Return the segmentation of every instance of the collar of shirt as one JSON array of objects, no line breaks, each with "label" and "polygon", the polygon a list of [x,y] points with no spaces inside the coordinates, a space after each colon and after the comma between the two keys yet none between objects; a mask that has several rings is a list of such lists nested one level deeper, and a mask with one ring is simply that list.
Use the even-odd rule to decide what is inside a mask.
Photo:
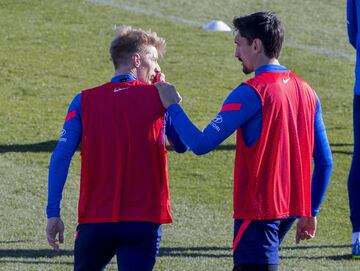
[{"label": "collar of shirt", "polygon": [[263,72],[281,72],[288,71],[288,70],[285,66],[274,64],[268,64],[266,65],[261,66],[255,71],[255,75],[257,75]]},{"label": "collar of shirt", "polygon": [[112,76],[111,82],[126,82],[138,79],[136,77],[130,74],[119,74],[121,75],[117,75],[113,77]]}]

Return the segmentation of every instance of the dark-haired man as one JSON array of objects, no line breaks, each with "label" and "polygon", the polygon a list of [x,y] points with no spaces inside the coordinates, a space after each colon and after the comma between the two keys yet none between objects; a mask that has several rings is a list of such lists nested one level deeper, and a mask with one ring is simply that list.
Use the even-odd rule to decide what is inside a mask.
[{"label": "dark-haired man", "polygon": [[[267,12],[260,12],[249,15],[235,18],[233,23],[236,30],[235,43],[235,56],[242,64],[244,74],[255,72],[255,76],[234,89],[225,100],[220,111],[204,130],[200,131],[192,124],[179,104],[180,97],[174,86],[163,82],[156,84],[163,103],[174,122],[174,126],[179,135],[196,155],[208,153],[235,131],[237,131],[237,137],[234,182],[234,235],[233,250],[234,270],[277,270],[279,245],[295,220],[299,217],[296,236],[297,241],[313,238],[316,230],[316,218],[330,178],[332,166],[332,158],[322,117],[320,102],[314,91],[305,81],[282,65],[278,61],[284,37],[284,30],[280,21],[274,14]],[[314,171],[311,177],[311,168],[312,158],[314,158]]]}]

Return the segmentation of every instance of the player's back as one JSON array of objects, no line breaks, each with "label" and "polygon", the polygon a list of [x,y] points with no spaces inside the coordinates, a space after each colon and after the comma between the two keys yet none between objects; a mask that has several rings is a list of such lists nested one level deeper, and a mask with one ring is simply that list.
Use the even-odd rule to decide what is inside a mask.
[{"label": "player's back", "polygon": [[167,174],[167,161],[164,140],[164,128],[165,110],[161,104],[157,90],[154,86],[142,83],[135,81],[117,83],[112,82],[82,92],[82,154],[81,187],[79,203],[79,223],[127,221],[152,221],[158,223],[166,223],[171,222]]}]

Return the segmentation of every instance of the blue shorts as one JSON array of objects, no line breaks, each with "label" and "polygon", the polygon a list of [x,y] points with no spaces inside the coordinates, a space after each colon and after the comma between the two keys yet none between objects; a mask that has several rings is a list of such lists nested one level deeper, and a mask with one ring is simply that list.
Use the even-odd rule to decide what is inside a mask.
[{"label": "blue shorts", "polygon": [[267,264],[271,265],[278,264],[279,260],[278,251],[280,245],[286,234],[291,227],[296,218],[285,218],[287,219],[273,220],[240,220],[236,219],[234,222],[234,232],[233,257],[234,265],[252,264]]},{"label": "blue shorts", "polygon": [[115,223],[78,224],[77,228],[74,253],[75,254],[74,267],[74,271],[87,270],[91,270],[98,271],[103,270],[115,254],[117,258],[118,269],[124,271],[149,271],[153,270],[159,249],[162,231],[161,225],[149,222],[118,222]]}]

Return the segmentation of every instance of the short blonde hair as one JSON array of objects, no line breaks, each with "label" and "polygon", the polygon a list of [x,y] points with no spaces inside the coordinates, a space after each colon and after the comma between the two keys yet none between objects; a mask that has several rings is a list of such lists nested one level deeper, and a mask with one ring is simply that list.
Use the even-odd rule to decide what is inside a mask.
[{"label": "short blonde hair", "polygon": [[124,64],[128,64],[131,57],[133,53],[146,53],[149,45],[153,46],[157,49],[159,57],[162,57],[165,53],[166,44],[165,39],[158,36],[156,32],[147,31],[140,29],[133,28],[130,26],[123,25],[114,27],[115,36],[111,43],[109,51],[114,65],[115,69],[120,65]]}]

